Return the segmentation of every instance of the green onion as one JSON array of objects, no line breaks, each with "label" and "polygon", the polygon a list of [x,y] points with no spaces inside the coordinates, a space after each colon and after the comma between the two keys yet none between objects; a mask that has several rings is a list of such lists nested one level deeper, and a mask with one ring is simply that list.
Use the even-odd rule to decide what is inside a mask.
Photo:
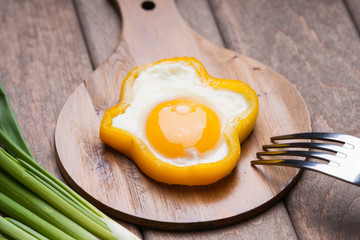
[{"label": "green onion", "polygon": [[[15,115],[8,98],[3,86],[1,82],[0,83],[0,127],[1,125],[0,138],[1,144],[15,157],[23,158],[23,154],[29,155],[31,159],[34,159],[30,150],[22,134]],[[21,151],[18,150],[21,149]]]},{"label": "green onion", "polygon": [[21,161],[22,165],[28,165],[27,169],[32,168],[32,172],[36,171],[36,175],[38,179],[41,177],[46,183],[48,187],[51,185],[53,190],[55,187],[59,196],[83,213],[86,211],[86,215],[105,228],[107,227],[102,220],[99,220],[104,214],[89,203],[61,181],[52,175],[45,169],[35,161],[23,137],[10,103],[5,91],[0,81],[0,142],[4,147],[13,157],[23,159]]},{"label": "green onion", "polygon": [[34,229],[34,230],[51,239],[58,240],[75,240],[68,235],[42,219],[18,203],[9,198],[1,192],[0,194],[0,207],[1,211],[10,216],[16,219],[20,219],[26,225]]},{"label": "green onion", "polygon": [[62,212],[62,213],[102,239],[116,239],[112,233],[106,229],[103,228],[87,217],[79,211],[73,207],[63,199],[29,174],[18,162],[19,161],[15,159],[1,148],[0,149],[0,167],[13,177],[19,181],[36,194],[57,209]]},{"label": "green onion", "polygon": [[103,221],[98,218],[102,216],[102,214],[101,213],[93,211],[90,208],[93,206],[88,206],[89,208],[86,208],[86,202],[81,202],[81,199],[75,198],[77,197],[72,194],[71,194],[67,191],[66,191],[58,185],[54,184],[51,180],[40,171],[21,159],[18,159],[19,163],[26,171],[43,184],[48,188],[66,201],[78,210],[90,218],[98,224],[107,229],[108,229],[108,227]]},{"label": "green onion", "polygon": [[27,189],[7,174],[0,170],[0,192],[6,195],[6,196],[19,203],[24,207],[44,220],[53,225],[67,234],[77,239],[91,240],[92,239],[96,240],[97,238],[92,235],[87,231],[74,222],[69,219],[43,200]]},{"label": "green onion", "polygon": [[37,239],[42,240],[49,240],[49,239],[40,234],[29,227],[18,221],[14,219],[10,218],[4,218],[8,221],[20,228],[29,234]]},{"label": "green onion", "polygon": [[[94,238],[91,233],[102,239],[140,239],[111,219],[88,202],[65,184],[51,174],[38,163],[36,161],[30,151],[22,134],[11,106],[1,82],[0,83],[0,146],[5,148],[7,152],[0,148],[0,170],[2,173],[0,200],[0,210],[16,219],[37,231],[44,236],[48,236],[50,229],[61,232],[64,236],[57,239],[72,239],[69,235],[74,236],[75,233],[82,234],[89,240]],[[58,218],[49,216],[52,211],[56,212],[55,216],[62,216]],[[6,208],[9,204],[13,206],[11,211]],[[29,224],[29,219],[35,219],[32,224]],[[7,185],[15,187],[16,191],[10,187],[6,188]],[[75,237],[78,239],[85,239],[78,236]],[[77,229],[87,229],[83,231]],[[19,232],[25,232],[20,229]]]},{"label": "green onion", "polygon": [[[12,223],[6,220],[5,218],[1,217],[0,218],[0,233],[12,239],[21,240],[25,239],[32,240],[38,240],[38,239],[34,237],[19,227]],[[1,239],[7,239],[5,238],[0,238]]]}]

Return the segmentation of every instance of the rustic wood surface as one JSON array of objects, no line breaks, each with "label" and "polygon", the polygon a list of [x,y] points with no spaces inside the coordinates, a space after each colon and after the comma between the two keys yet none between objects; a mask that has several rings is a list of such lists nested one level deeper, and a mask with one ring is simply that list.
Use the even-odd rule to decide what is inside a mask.
[{"label": "rustic wood surface", "polygon": [[344,2],[350,17],[359,35],[360,35],[360,1],[358,0],[345,0]]},{"label": "rustic wood surface", "polygon": [[[187,21],[197,32],[211,41],[253,58],[271,67],[283,75],[296,86],[307,103],[312,119],[312,126],[314,130],[342,132],[360,136],[359,88],[360,84],[360,50],[358,28],[359,2],[355,0],[339,1],[230,1],[177,1],[180,11]],[[110,4],[102,1],[88,1],[87,5],[89,9],[84,12],[80,11],[80,1],[35,1],[19,2],[1,0],[0,5],[0,50],[2,54],[0,61],[0,77],[7,90],[25,136],[32,150],[42,165],[61,178],[56,163],[54,149],[54,131],[57,117],[67,98],[80,83],[88,75],[105,59],[107,54],[95,52],[94,48],[102,48],[109,54],[115,46],[120,32],[120,22]],[[212,231],[181,233],[139,229],[144,239],[327,239],[359,239],[360,192],[358,188],[316,173],[306,172],[286,199],[264,213],[244,222]],[[93,32],[93,37],[90,33],[92,29],[101,26],[100,30],[109,33],[108,37],[100,37]],[[84,19],[90,11],[89,20],[96,23],[88,25]],[[91,14],[101,16],[92,18]],[[199,10],[197,6],[206,6]],[[126,225],[133,230],[138,231],[131,226]],[[97,26],[96,22],[105,23]]]}]

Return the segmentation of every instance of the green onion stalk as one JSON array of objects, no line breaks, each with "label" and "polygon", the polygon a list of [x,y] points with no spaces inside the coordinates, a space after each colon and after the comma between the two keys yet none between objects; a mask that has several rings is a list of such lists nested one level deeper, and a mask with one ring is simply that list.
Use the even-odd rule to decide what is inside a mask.
[{"label": "green onion stalk", "polygon": [[33,240],[37,240],[39,239],[30,234],[20,227],[10,221],[9,222],[7,218],[0,217],[0,231],[3,235],[7,237],[8,238],[0,237],[1,240],[9,238],[10,239],[24,239]]},{"label": "green onion stalk", "polygon": [[3,86],[0,81],[0,194],[0,210],[11,218],[6,218],[0,217],[0,234],[11,239],[82,239],[86,240],[99,239],[109,240],[124,239],[139,239],[139,238],[103,213],[50,173],[37,162],[31,152],[23,136],[8,98]]},{"label": "green onion stalk", "polygon": [[31,228],[16,220],[12,218],[5,218],[5,219],[13,224],[19,228],[37,239],[42,240],[47,240],[49,239],[34,230]]}]

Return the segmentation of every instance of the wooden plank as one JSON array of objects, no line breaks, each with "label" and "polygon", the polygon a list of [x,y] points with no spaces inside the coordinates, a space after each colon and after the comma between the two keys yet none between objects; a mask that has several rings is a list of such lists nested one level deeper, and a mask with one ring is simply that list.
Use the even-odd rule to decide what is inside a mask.
[{"label": "wooden plank", "polygon": [[102,64],[114,49],[120,35],[121,27],[120,18],[116,10],[113,5],[111,5],[109,1],[102,0],[98,1],[91,1],[91,5],[88,1],[79,0],[75,0],[75,4],[77,11],[79,15],[79,19],[89,52],[94,69],[95,68]]},{"label": "wooden plank", "polygon": [[189,0],[175,0],[176,4],[180,13],[187,24],[201,36],[206,39],[215,44],[219,46],[224,46],[224,44],[218,29],[217,24],[213,15],[211,11],[211,8],[208,1],[202,0],[195,0],[197,1]]},{"label": "wooden plank", "polygon": [[[266,218],[276,221],[275,219],[281,218],[282,224],[276,224],[272,221],[263,221],[264,217],[261,215],[255,218],[249,223],[244,223],[231,227],[232,236],[242,236],[251,239],[254,231],[259,231],[259,236],[266,236],[268,232],[274,233],[274,239],[282,238],[282,236],[288,236],[289,239],[295,239],[296,237],[286,211],[281,202],[278,206],[267,211],[267,216],[273,216]],[[223,45],[222,41],[215,23],[213,16],[209,10],[209,4],[205,1],[177,1],[177,4],[180,11],[186,22],[197,31],[200,35],[204,36],[211,41],[219,45]],[[104,18],[95,18],[91,17],[91,14],[101,12],[100,8],[89,10],[89,8],[96,8],[89,3],[84,10],[79,9],[86,2],[77,1],[77,7],[79,12],[82,12],[81,16],[83,25],[92,26],[101,25],[110,29],[111,24],[99,24],[102,23],[108,23],[111,19],[108,14],[102,17]],[[101,40],[99,36],[95,37],[91,34],[91,30],[84,30],[88,27],[83,26],[85,36],[88,42],[94,42],[91,44],[106,46],[110,49],[114,47],[109,45],[106,41]],[[145,230],[146,238],[155,239],[162,237],[166,237],[168,239],[177,239],[183,234],[179,233],[168,233],[153,231],[146,235],[147,230]],[[195,235],[197,239],[207,239],[210,233],[204,232],[199,232],[192,235],[183,235],[188,238]],[[216,232],[215,236],[221,236],[222,230]],[[115,28],[114,31],[110,30],[103,30],[107,32],[115,32],[120,28]],[[101,22],[99,23],[93,23],[94,19]],[[86,13],[90,15],[90,17],[85,17]],[[118,21],[115,16],[113,21]]]},{"label": "wooden plank", "polygon": [[270,240],[285,239],[291,240],[297,238],[292,226],[289,216],[287,214],[283,214],[286,210],[283,203],[280,202],[272,208],[260,215],[249,220],[228,227],[199,232],[171,232],[148,230],[143,230],[144,237],[145,239],[164,240],[170,239],[177,240],[190,240],[207,239],[212,240],[225,239],[223,240],[232,239],[245,239],[249,240],[266,239]]},{"label": "wooden plank", "polygon": [[[30,148],[41,165],[59,178],[63,180],[56,163],[56,156],[54,142],[54,135],[56,123],[60,110],[70,94],[93,70],[89,58],[72,1],[43,1],[39,0],[22,2],[10,1],[5,4],[1,4],[0,13],[1,17],[0,26],[0,51],[3,55],[0,59],[0,78],[8,94],[21,128]],[[134,228],[128,225],[125,226],[135,232]]]},{"label": "wooden plank", "polygon": [[[342,1],[290,1],[222,1],[216,0],[211,2],[226,45],[232,49],[254,58],[274,68],[292,82],[298,89],[307,103],[312,119],[312,126],[314,131],[326,131],[347,133],[360,137],[360,83],[360,45],[358,35]],[[360,222],[354,217],[360,215],[360,189],[353,186],[323,175],[311,172],[305,172],[295,188],[289,195],[287,199],[287,206],[298,235],[301,239],[354,239],[359,237]]]},{"label": "wooden plank", "polygon": [[54,141],[54,131],[58,115],[64,103],[68,96],[82,80],[92,70],[87,52],[83,41],[79,41],[82,37],[73,6],[72,1],[40,1],[24,2],[9,1],[1,6],[0,37],[0,51],[3,55],[0,59],[0,78],[8,94],[21,128],[30,148],[41,165],[60,178],[62,178],[57,168]]},{"label": "wooden plank", "polygon": [[359,36],[360,34],[360,1],[358,0],[346,0],[344,1],[346,5],[353,22],[354,22],[354,24],[357,29]]},{"label": "wooden plank", "polygon": [[[95,68],[102,64],[114,49],[120,36],[121,28],[121,18],[113,5],[108,1],[94,1],[89,4],[88,1],[80,0],[75,0],[76,8],[79,14],[79,17],[91,58],[92,63]],[[194,1],[188,0],[175,1],[176,2],[180,12],[187,24],[195,29],[200,35],[219,46],[223,46],[223,42],[216,26],[216,23],[214,18],[210,11],[210,7],[207,1],[201,0]]]}]

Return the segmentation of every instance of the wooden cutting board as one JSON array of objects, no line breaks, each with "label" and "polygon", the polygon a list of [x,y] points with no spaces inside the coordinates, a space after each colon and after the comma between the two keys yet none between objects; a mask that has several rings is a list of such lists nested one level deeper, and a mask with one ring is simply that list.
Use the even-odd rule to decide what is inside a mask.
[{"label": "wooden cutting board", "polygon": [[[311,127],[309,115],[305,103],[295,88],[283,77],[268,67],[254,60],[210,43],[199,36],[187,26],[179,14],[173,1],[167,0],[156,0],[154,9],[144,9],[143,1],[135,1],[117,0],[120,7],[123,25],[122,33],[117,46],[111,56],[75,90],[66,102],[59,116],[55,134],[55,140],[60,168],[67,181],[77,191],[108,214],[132,223],[154,228],[183,230],[212,228],[227,225],[250,217],[268,208],[288,192],[300,175],[299,170],[290,168],[267,166],[254,167],[250,165],[250,161],[256,158],[255,153],[261,150],[262,145],[270,142],[270,136],[296,132],[310,131]],[[99,126],[105,110],[119,102],[121,82],[129,71],[137,66],[154,62],[164,58],[171,58],[176,56],[193,56],[202,62],[210,74],[215,77],[241,80],[251,85],[258,94],[260,106],[258,119],[253,132],[241,146],[242,151],[239,163],[231,175],[212,185],[199,187],[171,186],[157,182],[142,174],[133,162],[101,142],[99,138]],[[151,8],[151,3],[144,8]]]}]

